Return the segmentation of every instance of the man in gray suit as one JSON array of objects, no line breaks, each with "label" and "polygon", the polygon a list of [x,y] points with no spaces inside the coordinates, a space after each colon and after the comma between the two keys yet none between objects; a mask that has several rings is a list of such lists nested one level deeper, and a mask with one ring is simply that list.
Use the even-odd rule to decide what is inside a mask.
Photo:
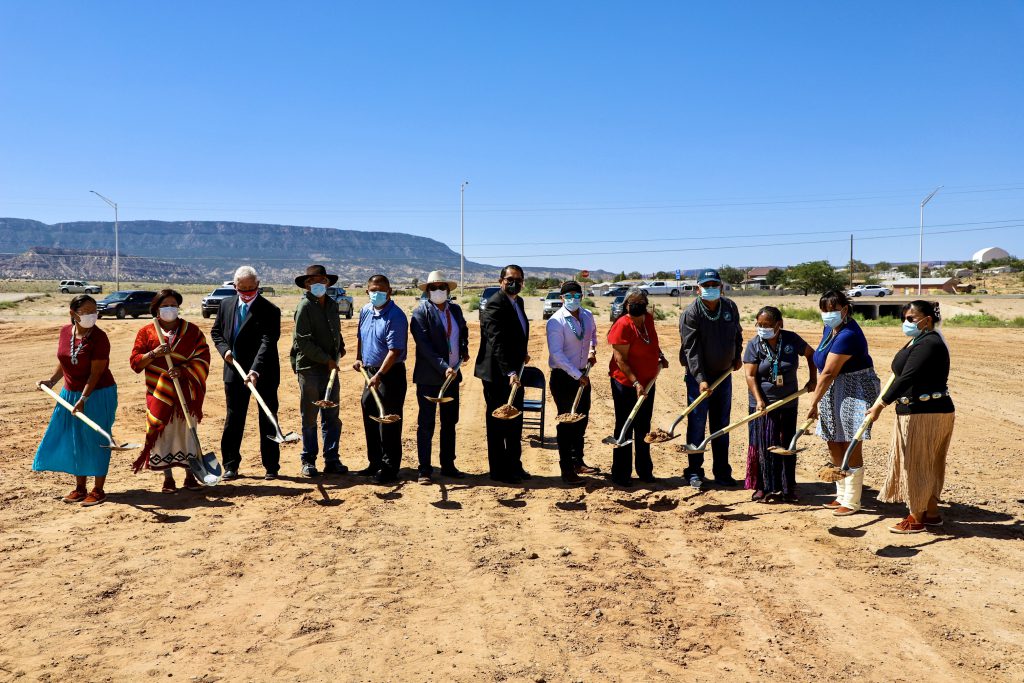
[{"label": "man in gray suit", "polygon": [[456,426],[459,418],[459,385],[463,377],[458,366],[468,361],[468,329],[461,308],[450,301],[451,292],[458,284],[445,278],[441,271],[433,271],[419,287],[428,295],[411,314],[410,330],[416,343],[416,358],[413,376],[419,409],[417,431],[417,445],[419,464],[418,483],[429,484],[432,480],[431,452],[437,404],[427,399],[438,395],[441,387],[447,379],[453,378],[444,395],[454,400],[440,404],[440,463],[442,476],[460,478],[465,476],[455,465]]}]

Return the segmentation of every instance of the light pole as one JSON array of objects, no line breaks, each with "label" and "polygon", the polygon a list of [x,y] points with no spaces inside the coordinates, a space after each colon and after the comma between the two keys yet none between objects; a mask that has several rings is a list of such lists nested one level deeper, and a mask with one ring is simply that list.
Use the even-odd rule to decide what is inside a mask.
[{"label": "light pole", "polygon": [[113,208],[115,216],[115,223],[114,227],[115,239],[114,269],[115,279],[115,291],[120,291],[119,254],[119,236],[118,213],[118,206],[116,202],[102,195],[94,190],[89,191],[96,195]]},{"label": "light pole", "polygon": [[464,191],[469,182],[467,179],[460,186],[460,228],[461,236],[460,259],[460,294],[465,299],[464,274],[464,267],[465,261],[464,250]]},{"label": "light pole", "polygon": [[920,205],[920,222],[919,245],[919,262],[918,293],[919,297],[922,293],[923,267],[923,246],[924,224],[924,207],[943,186],[939,186],[923,199]]}]

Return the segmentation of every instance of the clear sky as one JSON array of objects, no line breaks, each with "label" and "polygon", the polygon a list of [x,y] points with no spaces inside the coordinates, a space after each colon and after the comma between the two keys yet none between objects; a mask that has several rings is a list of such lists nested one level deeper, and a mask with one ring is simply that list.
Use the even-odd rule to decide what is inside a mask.
[{"label": "clear sky", "polygon": [[945,186],[926,208],[926,260],[965,259],[979,247],[998,245],[1024,257],[1024,3],[1010,0],[902,2],[417,2],[59,2],[2,0],[0,12],[0,215],[56,221],[110,219],[110,209],[87,191],[94,188],[120,202],[122,219],[233,220],[407,232],[430,236],[459,248],[459,184],[466,179],[466,254],[475,261],[650,271],[711,265],[773,265],[825,258],[838,265],[847,259],[850,231],[860,260],[917,261],[918,203],[937,185]]}]

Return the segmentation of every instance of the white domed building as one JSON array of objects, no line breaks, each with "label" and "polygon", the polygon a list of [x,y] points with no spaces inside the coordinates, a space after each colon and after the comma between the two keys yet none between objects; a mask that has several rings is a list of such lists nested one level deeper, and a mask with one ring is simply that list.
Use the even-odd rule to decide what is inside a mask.
[{"label": "white domed building", "polygon": [[997,247],[989,247],[977,251],[972,257],[972,261],[979,263],[986,263],[995,260],[1009,258],[1009,253],[1004,249]]}]

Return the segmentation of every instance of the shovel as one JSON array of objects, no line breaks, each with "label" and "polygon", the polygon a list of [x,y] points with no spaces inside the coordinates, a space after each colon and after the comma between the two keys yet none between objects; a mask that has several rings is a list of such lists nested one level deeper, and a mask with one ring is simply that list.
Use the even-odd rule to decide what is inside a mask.
[{"label": "shovel", "polygon": [[605,437],[602,441],[602,443],[618,448],[627,446],[633,443],[633,438],[623,441],[624,438],[641,407],[655,383],[657,376],[647,384],[645,393],[637,399],[635,404],[622,428],[618,437],[612,436]]},{"label": "shovel", "polygon": [[769,446],[767,450],[776,455],[794,455],[806,449],[806,447],[797,449],[796,445],[799,438],[808,432],[815,421],[814,419],[808,419],[797,431],[792,438],[787,449],[780,445]]},{"label": "shovel", "polygon": [[[826,482],[836,482],[853,474],[858,468],[849,468],[849,460],[857,444],[861,442],[866,431],[873,421],[869,413],[864,420],[846,449],[842,463],[838,468],[829,462],[818,471],[819,480]],[[896,375],[892,374],[889,378],[872,406],[877,405],[882,401],[882,397],[888,390],[896,379]]]},{"label": "shovel", "polygon": [[[188,458],[189,467],[195,477],[205,486],[214,486],[220,482],[223,472],[220,464],[213,452],[203,453],[197,430],[197,426],[188,410],[183,391],[177,377],[171,377],[187,425],[195,441],[198,455],[193,455]],[[158,321],[154,319],[153,323],[161,344],[166,344],[166,338]],[[171,354],[164,356],[169,370],[174,368]]]},{"label": "shovel", "polygon": [[[569,413],[561,414],[556,416],[556,421],[560,423],[574,423],[580,421],[586,417],[586,414],[578,413],[577,409],[585,387],[581,382]],[[589,363],[583,374],[584,377],[588,376],[592,366]]]},{"label": "shovel", "polygon": [[437,397],[425,396],[426,400],[435,403],[445,403],[453,401],[454,397],[447,397],[443,395],[452,382],[457,376],[461,361],[458,361],[452,368],[456,372],[447,378],[441,387]]},{"label": "shovel", "polygon": [[324,399],[315,401],[312,403],[316,406],[322,408],[335,408],[338,404],[330,400],[331,395],[334,383],[338,373],[337,366],[331,371]]},{"label": "shovel", "polygon": [[385,414],[383,405],[378,393],[375,388],[370,386],[370,378],[364,367],[360,367],[360,371],[375,400],[379,410],[380,416],[378,417],[370,415],[370,419],[383,424],[391,424],[399,421],[401,417],[395,414]]},{"label": "shovel", "polygon": [[521,366],[520,370],[517,376],[518,381],[513,385],[507,403],[495,409],[492,413],[492,417],[508,420],[515,419],[521,415],[521,411],[514,407],[512,404],[521,385],[521,379],[525,366],[525,361]]},{"label": "shovel", "polygon": [[785,398],[768,405],[763,409],[749,414],[745,417],[732,423],[721,429],[711,434],[699,445],[695,445],[689,444],[683,447],[683,451],[689,454],[695,454],[704,453],[712,440],[721,436],[747,423],[759,418],[772,411],[798,398],[809,391],[805,387],[792,394]]},{"label": "shovel", "polygon": [[73,412],[74,407],[68,402],[44,384],[40,383],[36,387],[48,394],[60,405],[73,413],[74,416],[81,420],[92,429],[107,439],[108,444],[99,446],[102,448],[119,451],[126,450],[132,450],[141,448],[142,444],[132,443],[120,443],[115,442],[111,435],[90,418],[81,412]]},{"label": "shovel", "polygon": [[[276,433],[272,435],[266,435],[267,438],[278,443],[294,443],[300,441],[300,436],[292,431],[287,434],[282,434],[279,424],[276,418],[264,401],[252,382],[246,381],[245,383],[257,401],[259,405],[274,426]],[[247,375],[240,364],[232,356],[232,363],[236,370],[244,379]]]},{"label": "shovel", "polygon": [[731,375],[732,369],[728,370],[712,384],[708,388],[705,392],[700,393],[683,411],[673,422],[668,432],[658,429],[649,433],[645,438],[646,443],[665,443],[680,437],[682,433],[676,435],[674,431],[683,419],[704,400],[713,393],[716,388],[727,378]]}]

